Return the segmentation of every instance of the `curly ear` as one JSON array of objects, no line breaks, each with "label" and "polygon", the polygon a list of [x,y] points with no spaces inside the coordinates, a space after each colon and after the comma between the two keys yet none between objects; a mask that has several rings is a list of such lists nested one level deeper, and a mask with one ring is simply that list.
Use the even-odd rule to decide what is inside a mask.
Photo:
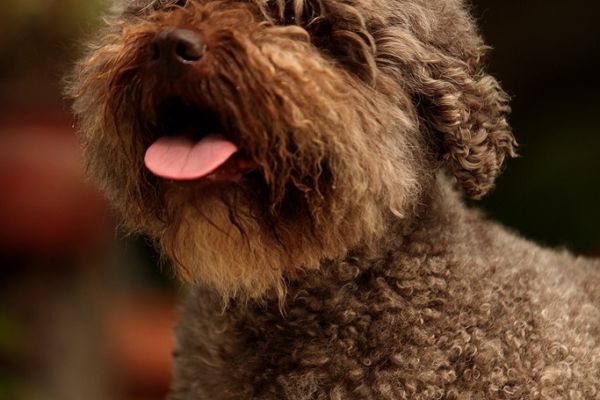
[{"label": "curly ear", "polygon": [[484,73],[480,65],[479,55],[485,50],[485,46],[480,46],[465,60],[444,53],[439,49],[427,51],[426,60],[420,67],[413,70],[413,75],[417,82],[417,91],[420,98],[420,112],[425,124],[437,139],[445,167],[454,175],[467,196],[473,199],[480,199],[492,188],[496,177],[500,172],[506,156],[515,157],[516,142],[506,119],[510,111],[508,96],[493,77]]}]

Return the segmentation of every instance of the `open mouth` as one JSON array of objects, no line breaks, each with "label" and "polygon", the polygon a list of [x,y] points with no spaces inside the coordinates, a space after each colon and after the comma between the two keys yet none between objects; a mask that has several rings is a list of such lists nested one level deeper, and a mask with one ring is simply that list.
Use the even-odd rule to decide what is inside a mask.
[{"label": "open mouth", "polygon": [[243,174],[255,168],[255,164],[244,156],[234,138],[215,113],[201,108],[188,105],[178,99],[166,102],[164,106],[159,108],[158,123],[153,134],[154,140],[147,148],[144,159],[146,168],[155,175],[162,178],[178,181],[208,180],[231,181],[237,182],[242,178]]}]

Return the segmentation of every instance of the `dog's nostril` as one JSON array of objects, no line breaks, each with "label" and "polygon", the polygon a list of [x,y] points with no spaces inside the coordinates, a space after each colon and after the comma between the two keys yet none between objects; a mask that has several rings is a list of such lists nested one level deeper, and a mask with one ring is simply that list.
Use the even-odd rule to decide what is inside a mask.
[{"label": "dog's nostril", "polygon": [[195,45],[191,46],[189,43],[185,42],[186,43],[180,42],[182,43],[178,43],[175,49],[176,54],[182,59],[186,61],[195,61],[199,60],[202,56],[203,52],[203,48]]},{"label": "dog's nostril", "polygon": [[187,63],[199,61],[203,57],[206,47],[199,35],[191,30],[181,29],[175,30],[166,30],[157,34],[150,45],[150,58],[155,61],[169,62]]},{"label": "dog's nostril", "polygon": [[192,31],[188,30],[177,30],[170,33],[176,43],[175,50],[176,55],[185,61],[197,61],[201,59],[205,50],[205,45],[200,38],[199,35]]},{"label": "dog's nostril", "polygon": [[161,52],[160,49],[159,45],[155,42],[152,42],[149,47],[149,52],[151,60],[155,61],[160,59]]}]

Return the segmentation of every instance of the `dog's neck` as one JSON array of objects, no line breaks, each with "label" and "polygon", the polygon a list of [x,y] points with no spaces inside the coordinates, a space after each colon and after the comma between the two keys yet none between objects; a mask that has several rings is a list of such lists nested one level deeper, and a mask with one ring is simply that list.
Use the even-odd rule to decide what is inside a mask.
[{"label": "dog's neck", "polygon": [[[390,212],[387,220],[387,225],[375,239],[352,247],[334,258],[322,258],[318,264],[309,268],[296,268],[285,270],[281,284],[261,292],[259,296],[250,296],[242,291],[236,296],[225,296],[215,287],[206,282],[206,287],[212,287],[212,291],[230,306],[237,309],[235,305],[255,303],[278,303],[283,310],[288,302],[301,291],[306,290],[312,291],[320,288],[342,286],[347,282],[349,277],[353,279],[362,274],[385,273],[373,267],[390,264],[392,255],[403,254],[407,257],[423,258],[436,253],[441,248],[454,248],[457,240],[472,241],[474,238],[465,238],[464,233],[472,230],[463,228],[469,219],[473,219],[474,213],[468,210],[448,177],[441,175],[427,185],[422,193],[426,193],[410,212],[400,217]],[[240,263],[247,268],[243,272],[250,273],[253,264],[244,264],[242,259]],[[265,270],[264,266],[256,264],[254,269],[259,272]]]},{"label": "dog's neck", "polygon": [[[199,288],[205,299],[213,299],[209,302],[224,312],[223,317],[237,320],[256,317],[258,315],[285,316],[293,309],[298,307],[298,299],[321,299],[336,298],[336,291],[352,290],[357,293],[370,291],[374,281],[385,279],[390,275],[408,273],[418,277],[422,273],[418,267],[428,258],[443,257],[446,252],[465,251],[464,243],[476,243],[478,232],[477,225],[481,224],[481,219],[476,211],[469,210],[448,177],[440,176],[428,191],[428,196],[422,200],[412,217],[396,218],[390,225],[386,234],[377,241],[369,245],[362,245],[348,251],[345,257],[334,260],[324,260],[319,268],[304,271],[293,278],[287,280],[286,294],[282,297],[275,293],[267,294],[259,300],[248,300],[232,299],[225,304],[219,301],[220,296],[210,295],[203,289]],[[473,229],[464,229],[469,224],[473,224]],[[426,279],[425,275],[417,279]],[[443,269],[449,266],[439,266]]]},{"label": "dog's neck", "polygon": [[[345,256],[335,260],[323,260],[320,267],[316,270],[308,270],[301,273],[287,282],[288,293],[286,297],[295,296],[303,290],[314,290],[324,285],[331,287],[333,280],[342,286],[349,276],[365,273],[369,269],[375,266],[389,263],[391,255],[400,253],[423,257],[434,254],[440,246],[452,246],[452,241],[459,240],[461,228],[470,220],[477,218],[477,213],[468,209],[458,192],[448,177],[440,174],[427,191],[427,195],[423,197],[413,212],[403,218],[395,217],[390,217],[390,223],[384,234],[379,239],[368,244],[363,244],[349,250]],[[277,296],[273,294],[266,297],[267,302],[273,299]]]}]

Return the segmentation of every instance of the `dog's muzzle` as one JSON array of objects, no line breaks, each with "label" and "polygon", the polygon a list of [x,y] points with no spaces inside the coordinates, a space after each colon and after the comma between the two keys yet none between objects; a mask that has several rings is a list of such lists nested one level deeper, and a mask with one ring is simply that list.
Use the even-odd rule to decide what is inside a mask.
[{"label": "dog's muzzle", "polygon": [[[196,106],[194,99],[179,97],[176,89],[157,109],[158,118],[156,131],[150,133],[154,140],[146,150],[144,162],[147,169],[160,178],[178,181],[215,180],[222,181],[239,181],[244,172],[253,169],[254,165],[243,156],[236,139],[220,122],[215,112]],[[196,72],[201,63],[206,62],[206,45],[199,33],[186,29],[166,29],[157,33],[148,45],[148,55],[147,62],[157,79],[164,81],[166,87],[173,86],[179,81]]]}]

